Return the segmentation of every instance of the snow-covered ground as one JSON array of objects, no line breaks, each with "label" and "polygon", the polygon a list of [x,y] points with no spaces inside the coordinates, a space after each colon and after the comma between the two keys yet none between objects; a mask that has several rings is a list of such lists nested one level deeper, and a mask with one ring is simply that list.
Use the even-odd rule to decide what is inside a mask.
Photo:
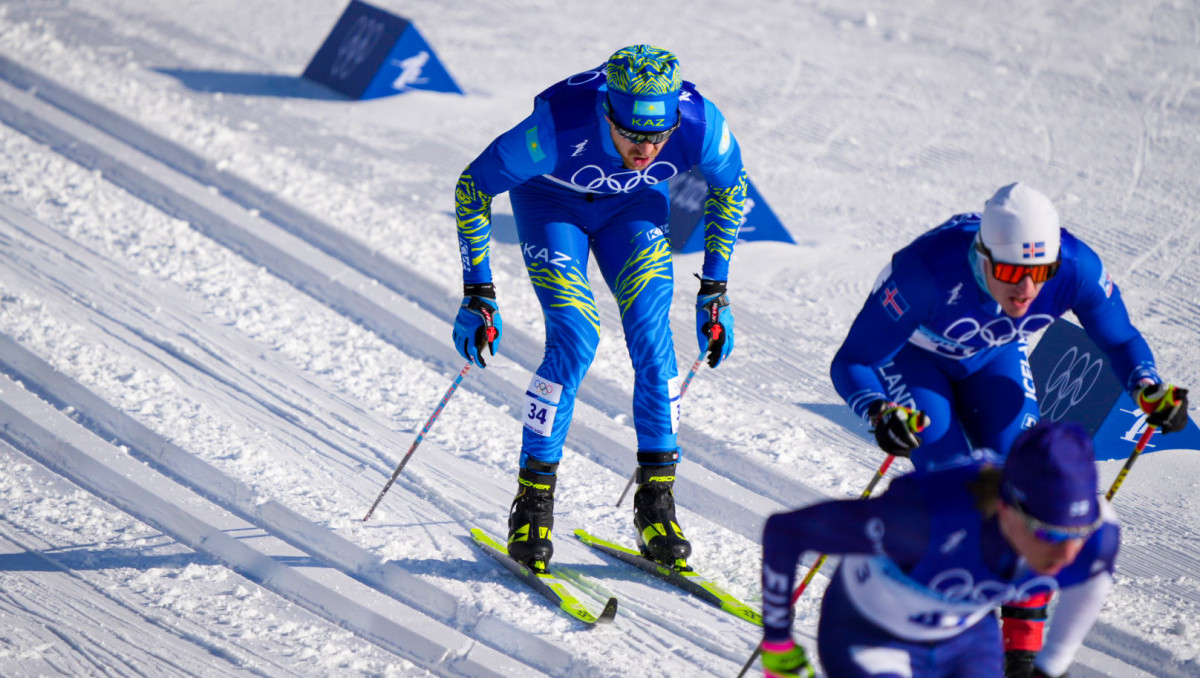
[{"label": "snow-covered ground", "polygon": [[[1054,198],[1068,227],[1101,253],[1168,379],[1200,386],[1200,190],[1200,3],[1184,0],[829,2],[606,2],[378,0],[374,4],[413,20],[467,96],[417,92],[370,102],[348,102],[298,77],[346,5],[341,0],[7,0],[0,8],[0,675],[733,676],[759,640],[755,628],[574,543],[575,526],[632,544],[628,505],[613,506],[634,466],[629,367],[614,306],[600,293],[603,335],[561,466],[555,560],[595,609],[610,594],[622,600],[616,623],[590,631],[543,603],[469,541],[470,525],[502,533],[514,486],[521,424],[513,414],[541,351],[541,317],[512,239],[507,200],[497,200],[496,282],[506,327],[502,353],[487,370],[472,370],[369,523],[360,520],[462,366],[448,339],[461,284],[452,212],[457,174],[493,137],[527,114],[533,95],[562,76],[596,66],[619,46],[647,41],[676,51],[688,78],[723,109],[740,141],[751,178],[799,244],[742,243],[734,255],[730,293],[737,319],[737,350],[725,366],[700,371],[685,396],[679,502],[698,568],[747,601],[757,603],[760,523],[772,512],[827,497],[856,496],[883,459],[827,382],[828,364],[878,271],[898,247],[956,212],[977,210],[999,185],[1026,180]],[[1200,676],[1200,457],[1192,450],[1144,454],[1114,501],[1126,527],[1118,583],[1071,676]],[[691,311],[697,255],[677,256],[676,346],[682,372],[696,356]],[[811,645],[823,575],[798,606],[798,628]],[[1102,462],[1106,484],[1123,462]]]}]

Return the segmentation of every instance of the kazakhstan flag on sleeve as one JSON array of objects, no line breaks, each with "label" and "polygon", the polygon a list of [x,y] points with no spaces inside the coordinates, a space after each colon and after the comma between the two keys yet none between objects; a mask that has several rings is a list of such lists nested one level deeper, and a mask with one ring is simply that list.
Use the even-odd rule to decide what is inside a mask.
[{"label": "kazakhstan flag on sleeve", "polygon": [[538,163],[546,157],[539,144],[538,129],[536,126],[526,130],[525,134],[527,149],[533,162]]}]

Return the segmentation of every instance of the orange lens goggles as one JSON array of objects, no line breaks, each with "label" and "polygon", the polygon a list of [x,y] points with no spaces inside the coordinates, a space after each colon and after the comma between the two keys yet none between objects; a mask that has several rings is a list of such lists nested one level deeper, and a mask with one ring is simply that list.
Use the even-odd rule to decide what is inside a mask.
[{"label": "orange lens goggles", "polygon": [[992,276],[1002,283],[1011,284],[1019,283],[1024,277],[1029,276],[1034,284],[1043,283],[1056,276],[1060,266],[1060,260],[1048,264],[1030,265],[1013,264],[997,262],[992,258],[990,250],[979,241],[976,245],[979,252],[988,258]]}]

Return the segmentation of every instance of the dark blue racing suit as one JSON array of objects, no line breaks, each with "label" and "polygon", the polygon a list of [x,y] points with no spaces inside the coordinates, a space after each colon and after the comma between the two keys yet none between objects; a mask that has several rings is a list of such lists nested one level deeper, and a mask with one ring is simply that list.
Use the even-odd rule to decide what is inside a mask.
[{"label": "dark blue racing suit", "polygon": [[1133,393],[1142,379],[1160,382],[1148,344],[1132,324],[1117,288],[1096,253],[1064,229],[1061,233],[1061,265],[1056,276],[1046,281],[1024,317],[1009,318],[988,292],[972,245],[981,223],[979,214],[962,214],[925,234],[895,254],[880,276],[832,363],[831,378],[837,391],[858,415],[865,417],[872,401],[883,399],[926,412],[931,421],[911,459],[918,469],[954,462],[972,446],[1006,453],[1018,434],[1038,421],[1039,409],[1029,360],[1029,341],[1067,311],[1073,311],[1092,340],[1105,351],[1119,380]]},{"label": "dark blue racing suit", "polygon": [[1053,576],[1035,574],[1002,536],[996,517],[981,514],[972,486],[986,467],[1000,462],[990,451],[981,451],[982,460],[935,471],[920,471],[894,479],[886,493],[873,499],[829,501],[769,517],[763,533],[763,597],[764,639],[774,643],[791,639],[791,599],[798,561],[806,551],[844,556],[823,598],[818,634],[819,657],[827,675],[848,678],[875,676],[919,678],[999,678],[1004,672],[1000,629],[991,615],[997,607],[1034,595],[1063,590],[1039,664],[1057,675],[1065,673],[1096,618],[1110,588],[1121,535],[1116,517],[1106,501],[1101,500],[1102,526],[1088,538],[1075,561]]}]

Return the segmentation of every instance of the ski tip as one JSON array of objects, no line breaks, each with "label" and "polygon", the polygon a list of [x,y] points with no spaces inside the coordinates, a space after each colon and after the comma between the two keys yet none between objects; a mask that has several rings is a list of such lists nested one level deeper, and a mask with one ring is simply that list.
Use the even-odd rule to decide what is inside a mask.
[{"label": "ski tip", "polygon": [[470,533],[474,541],[479,544],[485,546],[490,546],[494,545],[494,540],[484,532],[478,528],[471,528]]},{"label": "ski tip", "polygon": [[612,622],[616,616],[618,605],[618,599],[615,597],[610,597],[601,613],[597,619],[596,623],[601,624],[607,624]]}]

